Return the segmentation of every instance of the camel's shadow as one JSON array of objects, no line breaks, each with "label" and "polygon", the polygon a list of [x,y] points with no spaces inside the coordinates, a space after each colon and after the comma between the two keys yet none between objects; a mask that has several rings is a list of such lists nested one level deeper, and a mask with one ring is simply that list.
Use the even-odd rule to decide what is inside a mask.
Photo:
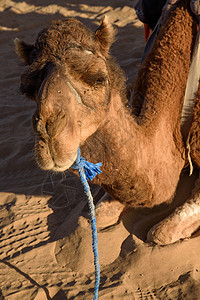
[{"label": "camel's shadow", "polygon": [[[102,229],[98,229],[98,241],[101,264],[104,266],[111,264],[116,258],[121,257],[135,250],[137,243],[146,243],[146,236],[151,227],[166,217],[178,206],[185,202],[190,196],[196,180],[198,176],[198,172],[196,169],[192,176],[189,176],[189,171],[186,167],[182,172],[180,180],[174,200],[171,204],[162,204],[153,208],[130,208],[121,216],[121,220],[116,224]],[[53,210],[52,214],[48,216],[49,229],[51,233],[50,241],[56,241],[55,255],[59,264],[70,268],[75,271],[88,272],[92,271],[93,267],[93,262],[91,231],[89,217],[86,217],[87,210],[86,205],[87,200],[83,194],[80,188],[77,192],[78,203],[76,199],[70,209],[62,208],[63,203],[61,199],[56,202],[58,207],[54,209],[52,205],[51,199],[49,204]],[[95,195],[94,202],[98,202],[101,197],[104,193],[102,189],[92,185],[92,189]],[[87,247],[90,243],[91,247]],[[83,267],[83,261],[85,262]]]},{"label": "camel's shadow", "polygon": [[[32,190],[32,195],[40,195],[44,200],[48,196],[48,205],[50,209],[47,218],[47,230],[49,233],[49,238],[33,247],[39,247],[48,243],[56,242],[56,258],[59,263],[66,266],[70,266],[72,269],[81,268],[81,262],[87,258],[92,262],[92,246],[88,248],[88,244],[92,245],[90,222],[86,212],[88,212],[87,199],[85,195],[79,178],[68,171],[65,176],[57,175],[45,174],[42,182],[33,184],[25,187],[19,185],[17,193],[15,189],[15,194],[26,194]],[[101,260],[105,265],[109,264],[119,256],[125,253],[133,251],[135,247],[134,238],[139,239],[141,243],[145,243],[147,234],[151,227],[166,217],[178,206],[187,200],[190,196],[196,180],[198,176],[198,172],[196,169],[192,176],[189,176],[189,171],[187,168],[182,171],[180,181],[173,201],[170,205],[162,204],[153,208],[130,208],[122,215],[119,223],[103,229],[98,230],[98,236],[101,256]],[[91,189],[94,196],[94,202],[97,203],[104,194],[103,189],[95,185],[91,184]],[[10,222],[12,215],[12,207],[17,204],[14,200],[9,202],[9,207],[6,206],[9,213],[8,219],[4,218],[3,226]],[[23,252],[31,251],[32,245],[27,248],[24,248]],[[103,251],[106,244],[106,249],[110,249],[111,256],[107,255],[108,251]],[[13,256],[20,255],[17,251]],[[88,271],[93,268],[91,263]],[[36,173],[41,172],[36,168]],[[78,256],[80,260],[75,260]],[[42,180],[40,175],[39,180]],[[33,175],[34,168],[32,169]]]},{"label": "camel's shadow", "polygon": [[[189,169],[185,168],[182,172],[175,196],[171,204],[164,203],[152,208],[128,208],[121,216],[121,221],[128,232],[135,235],[142,240],[145,241],[147,232],[152,226],[160,221],[174,211],[176,207],[182,205],[190,196],[194,187],[196,179],[198,178],[198,170],[194,171],[192,176],[189,176]],[[84,194],[80,179],[71,173],[66,181],[66,183],[63,179],[63,183],[57,185],[49,182],[47,182],[47,194],[54,193],[53,197],[49,200],[48,205],[53,211],[52,215],[49,216],[49,225],[53,224],[53,219],[64,220],[66,216],[70,215],[78,217],[81,216],[89,218],[89,213],[86,196]],[[90,184],[92,192],[94,196],[94,204],[97,204],[105,192],[102,188],[96,185]],[[60,188],[64,188],[62,194]],[[50,184],[55,191],[51,190]]]}]

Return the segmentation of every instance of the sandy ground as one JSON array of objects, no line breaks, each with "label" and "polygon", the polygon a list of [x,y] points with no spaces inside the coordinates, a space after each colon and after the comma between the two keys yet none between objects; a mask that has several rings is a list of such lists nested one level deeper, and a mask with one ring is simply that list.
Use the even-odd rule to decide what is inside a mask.
[{"label": "sandy ground", "polygon": [[[0,299],[16,300],[21,299],[29,300],[58,299],[93,299],[94,272],[90,228],[85,218],[79,216],[86,203],[79,180],[73,174],[67,173],[58,175],[42,172],[36,165],[33,154],[34,138],[31,127],[31,117],[36,105],[21,96],[18,90],[20,73],[23,69],[14,51],[13,40],[16,36],[30,43],[34,42],[38,32],[52,20],[69,16],[77,17],[92,29],[96,29],[103,16],[107,14],[118,30],[117,40],[112,48],[112,53],[126,72],[128,84],[132,81],[137,72],[144,45],[142,24],[137,20],[131,0],[88,0],[82,1],[76,0],[38,1],[28,0],[22,1],[0,0],[0,52],[1,56],[0,79],[0,163]],[[200,300],[200,257],[199,253],[200,241],[199,236],[167,246],[161,246],[145,243],[146,233],[150,227],[170,212],[173,207],[187,198],[191,192],[197,173],[188,178],[188,171],[184,170],[174,204],[170,207],[163,205],[155,209],[143,209],[132,210],[123,218],[121,223],[107,230],[98,232],[98,239],[101,268],[101,279],[99,299],[179,299]],[[93,186],[93,191],[98,189]]]}]

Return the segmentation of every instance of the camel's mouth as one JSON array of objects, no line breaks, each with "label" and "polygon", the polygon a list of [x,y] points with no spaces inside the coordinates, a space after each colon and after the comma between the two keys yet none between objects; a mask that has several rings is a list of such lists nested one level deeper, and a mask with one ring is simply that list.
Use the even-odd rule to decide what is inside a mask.
[{"label": "camel's mouth", "polygon": [[66,147],[61,147],[61,145],[59,145],[58,149],[53,148],[52,145],[48,145],[46,142],[41,139],[36,138],[35,149],[35,157],[38,165],[41,169],[46,171],[63,172],[69,169],[74,163],[77,157],[78,153],[78,147],[75,147],[75,149],[68,149],[68,151],[66,151]]},{"label": "camel's mouth", "polygon": [[74,157],[73,155],[71,159],[70,157],[70,161],[69,159],[64,165],[59,165],[54,161],[53,160],[54,164],[54,165],[51,170],[55,172],[63,172],[69,169],[70,169],[70,168],[74,163],[75,162],[77,157],[77,152],[75,155],[74,153]]}]

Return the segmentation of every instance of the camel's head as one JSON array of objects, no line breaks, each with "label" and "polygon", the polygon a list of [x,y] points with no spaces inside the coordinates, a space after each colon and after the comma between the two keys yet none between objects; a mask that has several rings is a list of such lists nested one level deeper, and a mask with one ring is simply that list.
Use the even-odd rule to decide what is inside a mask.
[{"label": "camel's head", "polygon": [[17,53],[27,66],[27,69],[21,75],[21,92],[36,102],[37,108],[32,119],[33,128],[36,135],[36,145],[35,150],[37,162],[42,169],[46,170],[63,171],[69,168],[74,162],[77,156],[78,147],[83,144],[86,139],[94,133],[105,119],[109,108],[110,97],[109,78],[109,73],[106,60],[108,56],[108,52],[114,38],[114,30],[105,17],[101,25],[94,33],[89,30],[78,20],[69,18],[64,21],[60,21],[54,22],[40,33],[36,41],[35,45],[29,45],[18,39],[15,40],[16,48]]}]

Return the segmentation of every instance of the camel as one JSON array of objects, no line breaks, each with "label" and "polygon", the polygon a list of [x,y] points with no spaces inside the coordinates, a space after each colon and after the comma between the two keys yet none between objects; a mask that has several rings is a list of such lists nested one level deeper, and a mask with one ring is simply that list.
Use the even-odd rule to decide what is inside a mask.
[{"label": "camel", "polygon": [[[94,183],[101,185],[108,194],[97,208],[97,220],[104,212],[111,215],[111,219],[116,221],[127,207],[152,207],[164,202],[170,203],[174,197],[181,172],[186,163],[186,148],[180,129],[180,119],[192,51],[198,27],[196,19],[190,10],[188,0],[183,0],[177,4],[175,8],[160,30],[154,46],[139,70],[130,105],[127,98],[124,72],[109,53],[110,48],[115,38],[115,30],[105,17],[95,32],[91,31],[79,21],[73,18],[55,21],[39,33],[35,45],[28,44],[16,38],[16,51],[27,67],[21,75],[20,89],[25,96],[36,102],[36,110],[32,119],[32,125],[36,135],[35,150],[36,161],[41,169],[62,172],[70,168],[76,159],[79,146],[84,159],[94,163],[102,162],[102,173],[94,179]],[[151,229],[147,236],[147,240],[160,244],[167,244],[190,236],[200,225],[200,188],[195,193],[187,202],[177,209],[168,217]],[[191,132],[191,156],[196,165],[200,168],[197,133],[198,127],[199,101],[196,102]],[[197,101],[200,94],[198,90]]]}]

